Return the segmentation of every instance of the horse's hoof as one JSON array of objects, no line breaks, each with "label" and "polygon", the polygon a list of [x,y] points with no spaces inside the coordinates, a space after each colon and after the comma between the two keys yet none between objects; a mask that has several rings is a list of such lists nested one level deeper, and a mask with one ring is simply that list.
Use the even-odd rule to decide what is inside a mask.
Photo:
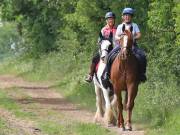
[{"label": "horse's hoof", "polygon": [[98,117],[94,118],[94,123],[99,124],[97,123],[101,123],[102,119],[101,117]]},{"label": "horse's hoof", "polygon": [[125,131],[125,128],[123,127],[121,127],[119,128],[120,132]]},{"label": "horse's hoof", "polygon": [[114,124],[112,123],[108,123],[107,126],[110,127],[114,127]]},{"label": "horse's hoof", "polygon": [[126,126],[125,129],[127,131],[132,131],[132,127],[130,126]]}]

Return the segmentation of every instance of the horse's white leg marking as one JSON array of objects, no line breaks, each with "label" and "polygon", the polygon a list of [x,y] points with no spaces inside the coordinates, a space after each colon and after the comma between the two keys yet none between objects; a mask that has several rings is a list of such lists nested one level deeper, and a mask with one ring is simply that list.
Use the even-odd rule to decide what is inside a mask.
[{"label": "horse's white leg marking", "polygon": [[103,93],[105,100],[105,117],[104,115],[105,119],[105,122],[108,126],[111,122],[112,123],[113,116],[113,112],[112,112],[110,100],[109,95],[109,89],[104,89],[103,87]]},{"label": "horse's white leg marking", "polygon": [[112,109],[113,109],[113,113],[116,120],[118,118],[117,114],[118,115],[117,101],[117,96],[118,95],[114,94],[113,99],[111,103]]},{"label": "horse's white leg marking", "polygon": [[111,107],[110,99],[109,95],[109,91],[111,90],[107,89],[106,89],[102,86],[101,77],[103,73],[104,69],[106,65],[106,64],[101,61],[100,62],[100,63],[97,75],[98,75],[99,80],[101,84],[101,86],[100,86],[103,93],[103,95],[105,102],[105,113],[104,118],[105,122],[107,125],[114,122],[111,122],[114,120],[113,113]]},{"label": "horse's white leg marking", "polygon": [[95,87],[96,99],[96,110],[97,108],[96,113],[94,119],[95,122],[98,122],[102,119],[103,115],[103,111],[102,107],[103,109],[102,102],[101,91],[100,87],[98,87],[95,83]]},{"label": "horse's white leg marking", "polygon": [[113,101],[112,99],[111,105],[113,106],[117,106],[117,95],[114,94]]}]

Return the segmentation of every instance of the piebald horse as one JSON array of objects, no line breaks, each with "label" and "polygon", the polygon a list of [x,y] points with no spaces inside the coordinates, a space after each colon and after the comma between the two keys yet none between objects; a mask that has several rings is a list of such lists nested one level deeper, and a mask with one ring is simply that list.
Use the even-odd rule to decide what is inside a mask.
[{"label": "piebald horse", "polygon": [[95,88],[96,98],[96,109],[97,107],[96,113],[94,119],[95,122],[101,122],[103,119],[105,123],[108,126],[115,123],[113,123],[115,118],[114,117],[111,107],[110,92],[111,91],[113,91],[108,87],[107,89],[103,87],[101,79],[102,75],[106,65],[107,57],[109,50],[108,50],[111,45],[111,42],[108,40],[102,40],[101,45],[100,52],[100,60],[98,69],[96,74],[94,75],[93,80]]},{"label": "piebald horse", "polygon": [[[110,76],[114,90],[114,98],[117,102],[118,114],[118,127],[122,130],[126,129],[127,130],[131,131],[132,129],[131,122],[132,110],[134,106],[134,101],[137,94],[139,82],[138,75],[138,62],[135,56],[132,51],[133,43],[133,36],[132,32],[133,28],[132,25],[129,29],[125,29],[125,25],[123,25],[122,29],[123,33],[121,39],[119,40],[121,47],[121,49],[117,56],[112,64],[110,75]],[[125,99],[125,103],[124,103],[126,111],[127,111],[127,118],[125,123],[124,124],[123,113],[123,108],[121,92],[124,91],[126,92]]]}]

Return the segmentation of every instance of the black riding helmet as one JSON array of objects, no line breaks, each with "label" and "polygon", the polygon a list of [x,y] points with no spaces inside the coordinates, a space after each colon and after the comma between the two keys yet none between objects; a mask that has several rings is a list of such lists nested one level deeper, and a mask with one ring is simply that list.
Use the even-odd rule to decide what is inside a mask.
[{"label": "black riding helmet", "polygon": [[114,18],[115,20],[116,17],[114,13],[112,12],[107,12],[105,16],[105,19],[112,18]]}]

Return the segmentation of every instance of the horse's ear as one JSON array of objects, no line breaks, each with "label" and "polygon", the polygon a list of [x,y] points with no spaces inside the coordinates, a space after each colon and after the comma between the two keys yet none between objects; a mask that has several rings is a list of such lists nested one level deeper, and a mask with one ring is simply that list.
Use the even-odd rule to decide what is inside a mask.
[{"label": "horse's ear", "polygon": [[122,32],[126,31],[125,30],[125,24],[123,24],[122,28]]},{"label": "horse's ear", "polygon": [[130,30],[132,33],[133,29],[133,26],[131,25]]}]

